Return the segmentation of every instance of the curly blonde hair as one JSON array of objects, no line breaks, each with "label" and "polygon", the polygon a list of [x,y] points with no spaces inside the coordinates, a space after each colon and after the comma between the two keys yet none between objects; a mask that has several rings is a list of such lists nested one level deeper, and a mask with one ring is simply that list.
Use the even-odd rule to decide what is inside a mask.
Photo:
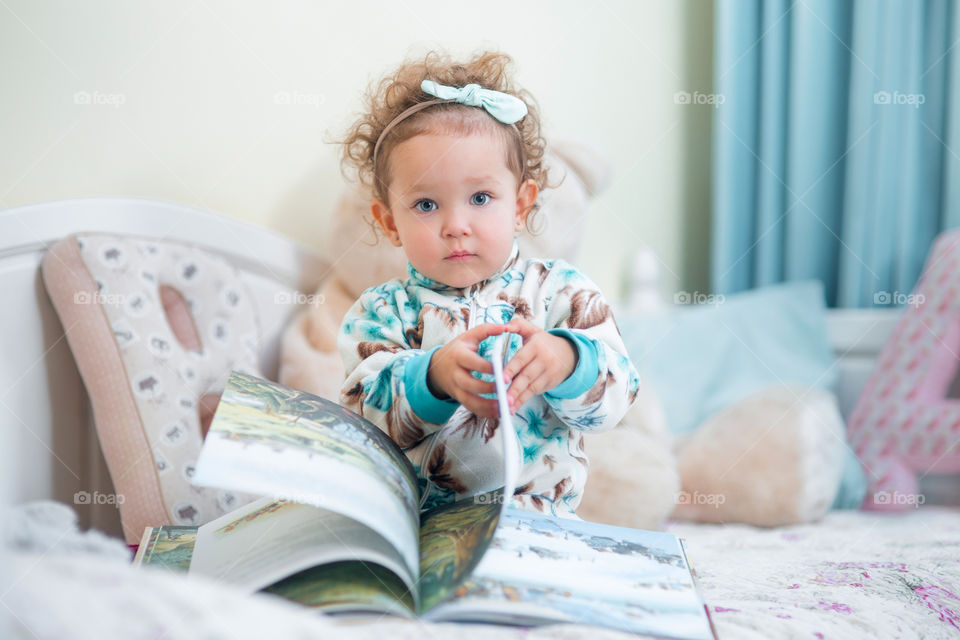
[{"label": "curly blonde hair", "polygon": [[[429,52],[422,60],[407,60],[395,70],[370,86],[364,96],[365,112],[353,124],[342,141],[341,170],[348,180],[358,179],[378,198],[389,205],[388,188],[390,181],[388,160],[392,150],[403,141],[424,133],[445,133],[470,134],[480,131],[491,131],[501,136],[507,150],[507,165],[521,183],[528,179],[533,179],[541,190],[553,186],[547,182],[548,176],[542,161],[546,144],[542,136],[538,105],[532,95],[514,85],[510,76],[511,58],[507,54],[496,52],[480,52],[465,62],[458,62],[447,53]],[[428,79],[446,85],[461,87],[472,84],[513,95],[523,100],[528,109],[528,114],[514,125],[501,124],[482,109],[451,102],[433,105],[413,114],[397,123],[381,142],[375,158],[374,150],[383,131],[401,113],[416,104],[435,99],[421,89],[421,82]],[[533,203],[528,220],[539,208],[539,203]]]}]

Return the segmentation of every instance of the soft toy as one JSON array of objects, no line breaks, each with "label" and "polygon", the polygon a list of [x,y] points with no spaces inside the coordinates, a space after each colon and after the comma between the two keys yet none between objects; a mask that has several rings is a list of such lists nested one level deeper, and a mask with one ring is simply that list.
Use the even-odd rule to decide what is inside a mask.
[{"label": "soft toy", "polygon": [[778,526],[813,521],[822,517],[834,502],[845,468],[844,424],[832,393],[817,389],[776,385],[761,390],[713,414],[688,436],[674,438],[674,454],[667,449],[671,440],[656,396],[648,386],[621,424],[610,432],[590,435],[585,445],[592,465],[578,514],[588,520],[638,528],[657,529],[666,517],[715,523],[738,522],[762,526]]},{"label": "soft toy", "polygon": [[834,501],[844,468],[844,425],[833,394],[819,389],[775,385],[753,394],[711,416],[679,446],[678,463],[683,485],[674,517],[709,522],[744,522],[761,526],[774,526],[812,521],[821,518]]},{"label": "soft toy", "polygon": [[[842,445],[842,421],[827,397],[817,395],[797,404],[795,395],[774,389],[717,415],[675,450],[660,403],[654,390],[642,385],[639,399],[617,427],[606,433],[588,435],[584,446],[590,458],[590,474],[578,514],[588,520],[646,529],[658,528],[671,515],[710,521],[738,521],[770,526],[812,520],[824,514],[837,490],[836,441]],[[345,374],[335,341],[342,317],[364,289],[395,277],[406,277],[406,259],[402,249],[380,242],[368,222],[370,196],[360,191],[350,191],[339,202],[329,239],[328,255],[333,270],[285,332],[281,347],[280,382],[336,401]],[[605,189],[612,173],[608,159],[588,145],[560,140],[550,144],[544,159],[554,178],[564,178],[558,187],[543,191],[538,234],[521,233],[520,242],[523,255],[563,258],[574,263],[589,200]],[[701,495],[727,497],[702,504]],[[763,435],[754,443],[750,437]]]},{"label": "soft toy", "polygon": [[960,379],[958,375],[957,352],[960,347],[960,326],[957,322],[960,306],[957,275],[960,271],[960,231],[950,230],[938,236],[928,256],[924,271],[913,292],[903,300],[907,305],[892,335],[884,348],[851,416],[850,435],[858,454],[872,472],[866,507],[875,510],[902,510],[914,508],[925,499],[920,491],[919,480],[929,474],[955,475],[960,467],[960,451],[956,446],[960,431]]}]

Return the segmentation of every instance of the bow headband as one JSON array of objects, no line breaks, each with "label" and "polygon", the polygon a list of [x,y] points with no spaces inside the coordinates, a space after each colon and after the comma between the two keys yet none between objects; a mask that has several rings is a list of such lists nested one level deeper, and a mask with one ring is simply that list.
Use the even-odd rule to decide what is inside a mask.
[{"label": "bow headband", "polygon": [[375,144],[372,163],[376,167],[378,151],[382,141],[397,124],[417,112],[436,104],[451,102],[483,108],[493,117],[504,124],[512,125],[523,118],[528,112],[526,104],[518,98],[509,94],[483,88],[477,84],[468,84],[461,88],[444,85],[425,79],[421,84],[421,88],[424,92],[437,97],[435,99],[413,105],[396,116],[382,131]]}]

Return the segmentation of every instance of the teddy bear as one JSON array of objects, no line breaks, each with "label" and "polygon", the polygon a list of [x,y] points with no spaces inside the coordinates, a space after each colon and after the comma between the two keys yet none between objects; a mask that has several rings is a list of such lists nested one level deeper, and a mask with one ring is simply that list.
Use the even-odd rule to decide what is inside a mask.
[{"label": "teddy bear", "polygon": [[[584,445],[590,461],[590,472],[577,514],[587,520],[644,529],[660,529],[669,517],[716,522],[740,522],[768,526],[815,520],[827,510],[836,490],[838,468],[830,441],[841,422],[828,394],[813,394],[814,398],[798,405],[789,389],[770,388],[712,416],[688,438],[673,438],[656,392],[641,382],[639,397],[619,424],[611,431],[586,435]],[[364,289],[395,277],[406,277],[406,259],[403,249],[378,240],[369,215],[370,195],[359,187],[348,188],[336,206],[326,254],[332,263],[331,272],[285,330],[281,344],[279,382],[337,402],[345,371],[336,344],[341,319]],[[536,233],[522,232],[519,240],[522,255],[556,257],[575,263],[590,201],[608,188],[614,170],[608,157],[589,143],[557,138],[547,146],[544,162],[557,186],[543,191]],[[703,504],[690,496],[724,495],[723,503]]]}]

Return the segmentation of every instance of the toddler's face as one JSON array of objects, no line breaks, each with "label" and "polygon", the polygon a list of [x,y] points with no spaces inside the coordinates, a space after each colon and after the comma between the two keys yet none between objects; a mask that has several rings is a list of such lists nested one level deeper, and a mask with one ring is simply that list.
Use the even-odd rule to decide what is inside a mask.
[{"label": "toddler's face", "polygon": [[378,200],[372,203],[372,212],[394,245],[403,246],[409,262],[425,276],[452,287],[463,288],[486,279],[500,268],[509,256],[517,227],[522,224],[537,195],[536,183],[529,179],[521,186],[506,164],[504,142],[493,133],[479,132],[471,135],[422,134],[402,142],[392,150],[389,160],[391,182],[389,186],[389,205]]}]

